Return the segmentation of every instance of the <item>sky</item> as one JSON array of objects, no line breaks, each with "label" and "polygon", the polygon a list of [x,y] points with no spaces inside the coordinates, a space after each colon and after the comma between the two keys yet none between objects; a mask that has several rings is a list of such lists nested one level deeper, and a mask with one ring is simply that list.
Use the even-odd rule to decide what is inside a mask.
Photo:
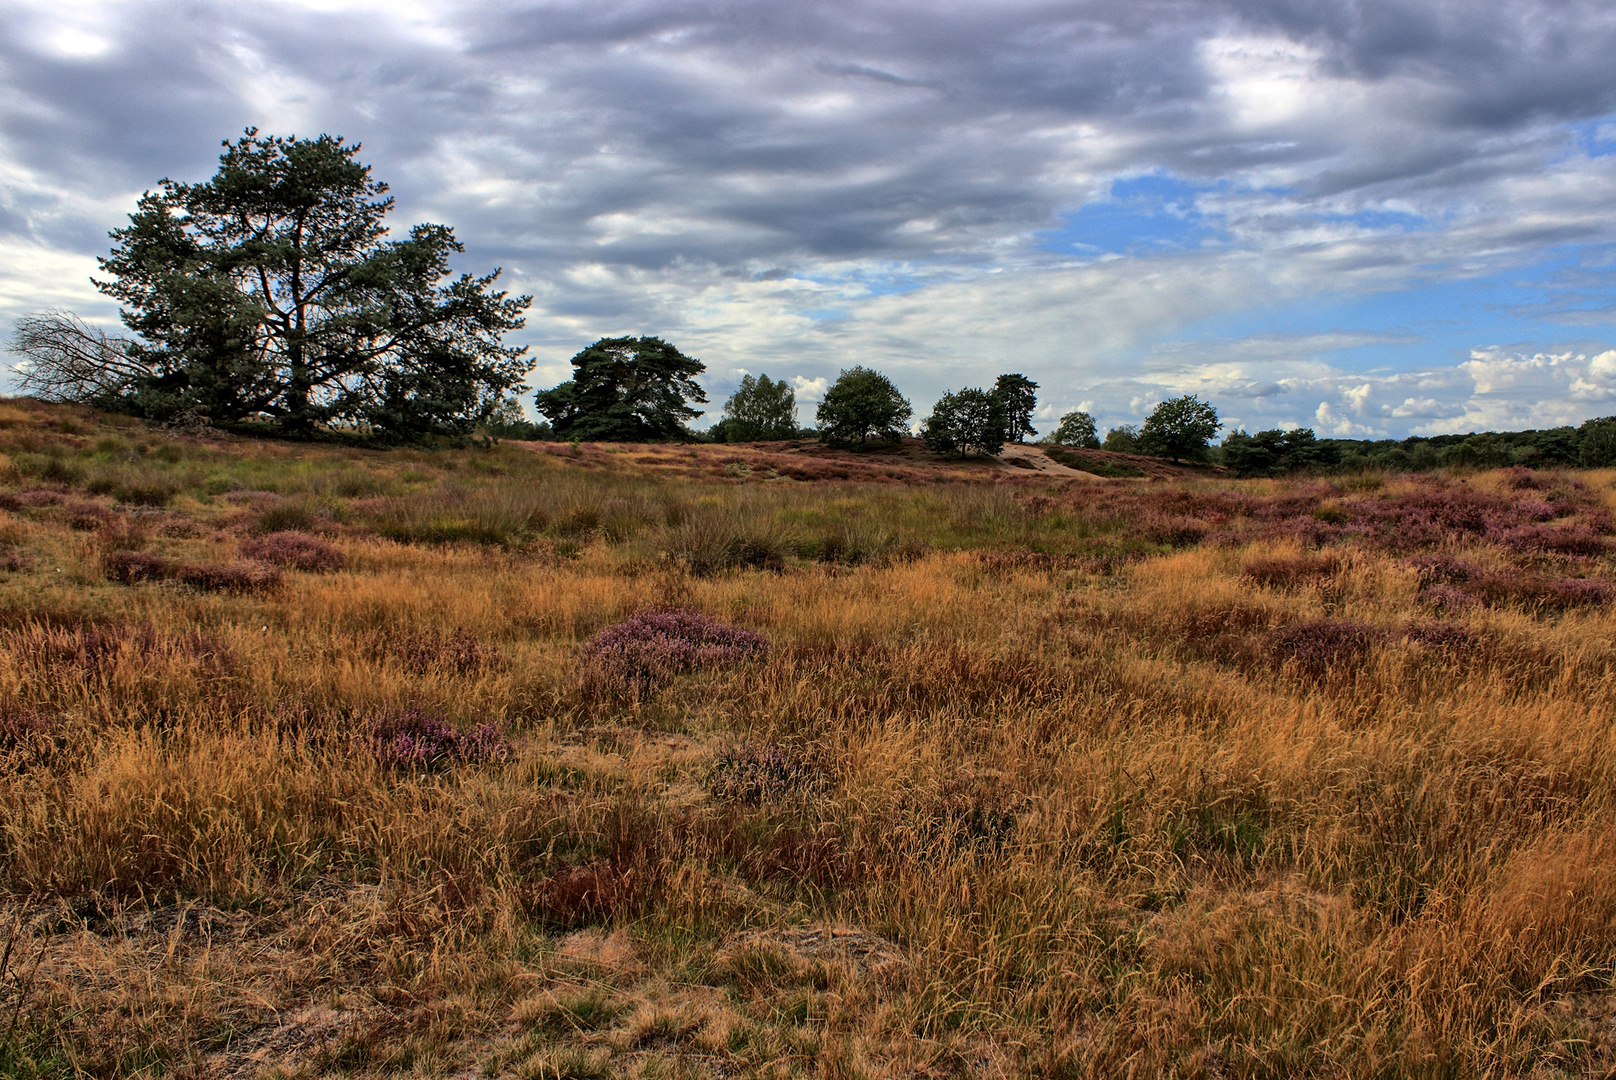
[{"label": "sky", "polygon": [[64,308],[113,330],[119,313],[89,280],[141,193],[163,178],[201,182],[240,131],[346,137],[396,198],[395,228],[426,220],[451,225],[466,248],[457,270],[502,270],[501,285],[535,298],[517,342],[530,346],[535,390],[568,378],[570,356],[601,336],[657,334],[704,361],[711,421],[746,372],[793,380],[803,421],[837,372],[858,363],[887,373],[924,416],[939,394],[1020,371],[1040,384],[1039,429],[1080,408],[1108,427],[1140,421],[1159,400],[1191,393],[1213,403],[1229,428],[1312,427],[1320,436],[1383,437],[1572,424],[1616,411],[1616,5],[1606,0],[1009,0],[420,2],[404,0],[124,3],[0,0],[0,334],[25,313]]}]

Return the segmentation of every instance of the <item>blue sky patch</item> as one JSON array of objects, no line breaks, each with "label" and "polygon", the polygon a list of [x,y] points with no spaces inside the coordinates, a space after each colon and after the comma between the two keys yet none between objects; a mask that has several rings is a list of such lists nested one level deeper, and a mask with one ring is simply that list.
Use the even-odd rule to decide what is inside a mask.
[{"label": "blue sky patch", "polygon": [[1087,204],[1069,217],[1062,228],[1038,233],[1038,249],[1062,253],[1093,256],[1102,254],[1143,255],[1196,246],[1218,239],[1222,232],[1197,209],[1196,198],[1211,185],[1195,186],[1166,174],[1149,174],[1113,181],[1108,199]]}]

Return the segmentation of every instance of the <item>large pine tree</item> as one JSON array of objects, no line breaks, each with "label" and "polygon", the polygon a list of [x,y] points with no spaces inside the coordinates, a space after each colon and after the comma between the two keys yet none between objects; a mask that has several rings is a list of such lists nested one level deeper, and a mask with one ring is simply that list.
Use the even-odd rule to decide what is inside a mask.
[{"label": "large pine tree", "polygon": [[536,409],[549,420],[557,437],[590,441],[656,441],[689,437],[685,423],[701,415],[701,410],[691,408],[687,402],[707,403],[706,395],[693,377],[705,371],[705,365],[656,336],[602,338],[573,357],[574,379],[536,394]]},{"label": "large pine tree", "polygon": [[122,303],[124,323],[138,336],[127,348],[146,374],[126,386],[125,404],[150,417],[192,411],[217,424],[268,416],[284,432],[303,435],[322,425],[341,424],[407,437],[436,432],[464,432],[487,415],[533,366],[520,349],[503,345],[502,334],[520,328],[529,299],[492,290],[498,271],[481,277],[466,274],[445,283],[451,254],[464,251],[448,226],[419,223],[401,239],[388,239],[385,219],[394,202],[356,156],[360,147],[326,135],[313,139],[262,137],[251,127],[238,141],[226,142],[217,175],[200,185],[169,181],[142,197],[127,227],[113,232],[114,250],[99,263],[107,278],[96,285]]}]

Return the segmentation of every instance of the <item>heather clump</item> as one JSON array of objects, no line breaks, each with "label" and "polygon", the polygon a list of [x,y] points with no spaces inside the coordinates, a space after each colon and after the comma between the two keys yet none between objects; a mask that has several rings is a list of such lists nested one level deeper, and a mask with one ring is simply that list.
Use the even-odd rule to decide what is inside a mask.
[{"label": "heather clump", "polygon": [[1385,635],[1377,628],[1364,622],[1350,620],[1316,619],[1293,624],[1270,632],[1267,642],[1269,656],[1279,664],[1294,667],[1301,673],[1316,677],[1329,674],[1359,663]]},{"label": "heather clump", "polygon": [[1421,600],[1438,611],[1459,612],[1478,606],[1482,603],[1481,599],[1471,593],[1447,584],[1436,584],[1422,589],[1420,594]]},{"label": "heather clump", "polygon": [[1567,578],[1551,583],[1550,589],[1555,599],[1565,606],[1600,605],[1609,603],[1616,598],[1616,582],[1602,579],[1578,578]]},{"label": "heather clump", "polygon": [[68,526],[73,530],[86,532],[99,530],[110,520],[117,516],[109,508],[96,503],[84,502],[75,502],[67,505],[61,512]]},{"label": "heather clump", "polygon": [[767,652],[769,640],[760,633],[719,621],[701,612],[683,609],[644,610],[601,631],[584,645],[582,653],[587,679],[592,682],[618,688],[653,685],[690,670],[738,664]]},{"label": "heather clump", "polygon": [[1352,502],[1347,509],[1352,526],[1380,546],[1393,550],[1434,547],[1453,540],[1479,538],[1522,523],[1522,518],[1511,499],[1459,487],[1423,485],[1399,494]]},{"label": "heather clump", "polygon": [[441,714],[416,707],[393,709],[367,719],[370,745],[378,761],[385,767],[418,771],[429,771],[459,764],[480,764],[502,760],[510,754],[510,744],[494,724],[486,722],[463,731]]},{"label": "heather clump", "polygon": [[152,531],[149,523],[140,519],[124,515],[116,515],[103,521],[99,528],[99,546],[104,551],[138,551],[144,548],[149,541]]},{"label": "heather clump", "polygon": [[121,584],[130,585],[141,582],[165,580],[172,576],[174,565],[171,561],[158,555],[121,549],[104,552],[100,560],[103,574],[108,580]]},{"label": "heather clump", "polygon": [[[1551,493],[1548,500],[1514,499],[1462,487],[1432,483],[1389,497],[1351,503],[1352,527],[1385,549],[1407,551],[1466,541],[1492,541],[1517,552],[1598,555],[1608,549],[1604,536],[1613,530],[1609,514],[1600,507],[1586,504],[1587,492],[1573,489]],[[1557,526],[1546,523],[1572,517],[1577,520]]]},{"label": "heather clump", "polygon": [[151,581],[175,581],[203,591],[238,594],[267,593],[276,589],[283,583],[283,576],[278,568],[260,563],[242,562],[223,564],[194,564],[169,559],[155,554],[125,550],[104,552],[101,558],[101,567],[105,579],[121,584],[130,585]]},{"label": "heather clump", "polygon": [[1404,640],[1429,649],[1456,653],[1474,647],[1478,641],[1476,634],[1465,625],[1447,621],[1424,621],[1411,624],[1403,632]]},{"label": "heather clump", "polygon": [[238,562],[225,564],[174,564],[172,579],[202,591],[242,594],[267,593],[279,588],[283,581],[282,574],[277,568],[254,562]]},{"label": "heather clump", "polygon": [[244,541],[240,548],[242,556],[264,563],[284,568],[310,572],[322,572],[340,570],[346,565],[346,557],[343,552],[324,540],[293,530],[282,530]]},{"label": "heather clump", "polygon": [[1213,528],[1206,521],[1197,517],[1157,510],[1145,513],[1135,528],[1136,534],[1149,542],[1174,547],[1187,547],[1196,545],[1206,538]]},{"label": "heather clump", "polygon": [[1416,557],[1408,562],[1409,567],[1415,571],[1422,586],[1447,585],[1460,585],[1474,580],[1486,574],[1486,570],[1474,563],[1440,553],[1434,553]]},{"label": "heather clump", "polygon": [[1496,535],[1496,539],[1511,550],[1524,554],[1554,554],[1593,557],[1605,554],[1609,549],[1609,541],[1590,525],[1575,525],[1567,527],[1557,527],[1535,524],[1528,524],[1500,530]]},{"label": "heather clump", "polygon": [[1431,607],[1455,611],[1480,605],[1494,606],[1514,602],[1550,610],[1606,603],[1616,596],[1616,583],[1602,578],[1557,578],[1532,570],[1519,568],[1493,569],[1445,555],[1434,554],[1411,559],[1409,564],[1418,574],[1420,600]]},{"label": "heather clump", "polygon": [[620,870],[610,860],[563,869],[522,889],[522,901],[526,914],[550,930],[570,930],[610,920],[613,915],[632,901],[636,885],[633,872]]},{"label": "heather clump", "polygon": [[1520,466],[1515,466],[1502,471],[1502,476],[1506,484],[1513,490],[1547,490],[1551,485],[1550,479],[1533,470]]}]

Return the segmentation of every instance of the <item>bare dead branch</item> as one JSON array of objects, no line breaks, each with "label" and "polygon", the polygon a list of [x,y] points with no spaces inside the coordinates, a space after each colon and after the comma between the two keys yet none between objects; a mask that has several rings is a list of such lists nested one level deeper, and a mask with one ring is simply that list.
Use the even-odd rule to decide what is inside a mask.
[{"label": "bare dead branch", "polygon": [[109,335],[70,312],[57,310],[25,315],[16,321],[8,351],[23,358],[16,366],[19,390],[45,401],[104,405],[127,394],[137,380],[152,374],[152,369],[129,354],[129,340]]}]

